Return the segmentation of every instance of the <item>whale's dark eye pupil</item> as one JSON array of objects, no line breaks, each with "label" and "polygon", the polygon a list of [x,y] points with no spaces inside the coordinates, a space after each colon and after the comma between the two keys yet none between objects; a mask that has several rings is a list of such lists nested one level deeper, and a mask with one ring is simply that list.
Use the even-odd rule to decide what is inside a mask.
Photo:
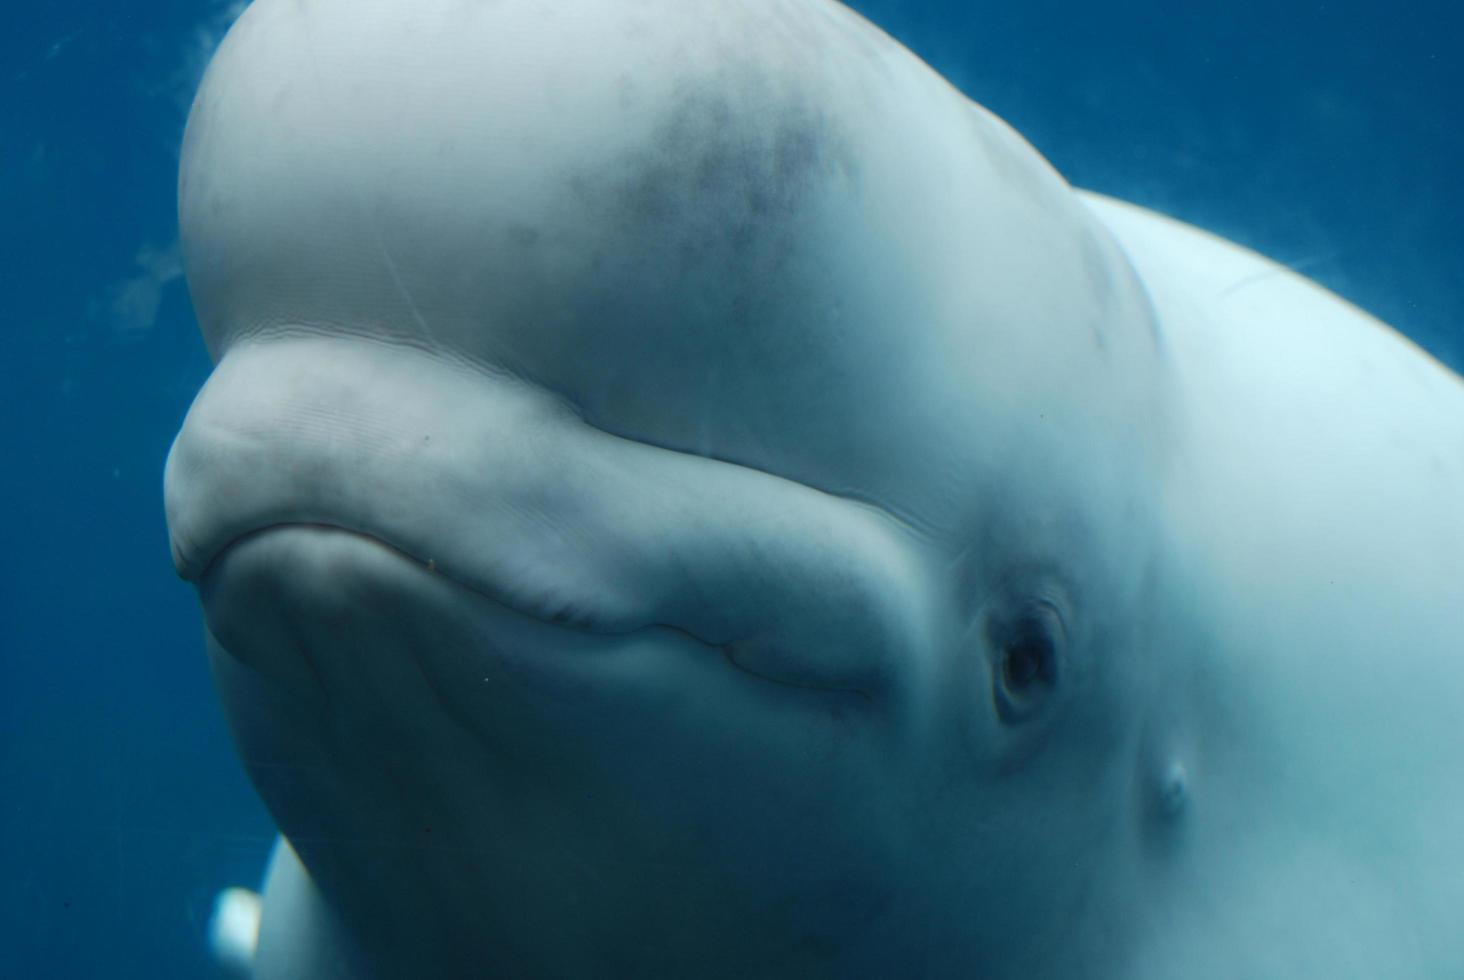
[{"label": "whale's dark eye pupil", "polygon": [[1023,637],[1007,649],[1004,665],[1005,681],[1013,690],[1024,690],[1042,679],[1051,652],[1047,643],[1036,637]]},{"label": "whale's dark eye pupil", "polygon": [[1054,608],[1045,603],[1037,603],[1018,611],[1009,618],[1000,615],[992,622],[990,635],[995,655],[995,700],[999,715],[1007,723],[1016,723],[1032,717],[1057,687],[1060,661],[1059,646],[1065,633],[1061,617]]}]

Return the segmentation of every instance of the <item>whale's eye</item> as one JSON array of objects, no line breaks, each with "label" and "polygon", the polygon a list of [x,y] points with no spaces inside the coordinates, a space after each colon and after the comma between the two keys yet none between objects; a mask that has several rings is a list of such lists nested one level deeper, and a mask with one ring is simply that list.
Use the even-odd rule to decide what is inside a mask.
[{"label": "whale's eye", "polygon": [[1008,724],[1023,721],[1035,715],[1055,691],[1059,681],[1062,644],[1066,638],[1061,616],[1052,604],[1039,600],[992,619],[989,624],[988,633],[994,657],[994,698],[999,717]]}]

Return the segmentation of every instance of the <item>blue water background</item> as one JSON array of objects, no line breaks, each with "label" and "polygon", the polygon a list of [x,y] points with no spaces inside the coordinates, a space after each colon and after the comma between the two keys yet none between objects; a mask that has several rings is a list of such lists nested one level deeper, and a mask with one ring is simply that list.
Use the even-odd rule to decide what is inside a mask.
[{"label": "blue water background", "polygon": [[[160,474],[167,447],[208,368],[176,262],[174,180],[186,103],[209,51],[233,14],[229,4],[177,0],[125,3],[11,3],[0,31],[0,566],[0,978],[208,976],[202,937],[213,892],[227,884],[256,881],[270,840],[270,825],[231,754],[204,663],[194,593],[173,577],[161,511]],[[1084,5],[1043,0],[1005,3],[867,0],[855,5],[1025,134],[1073,182],[1135,200],[1214,229],[1304,270],[1458,366],[1464,358],[1464,16],[1455,5],[1377,2],[1180,4],[1150,0]]]}]

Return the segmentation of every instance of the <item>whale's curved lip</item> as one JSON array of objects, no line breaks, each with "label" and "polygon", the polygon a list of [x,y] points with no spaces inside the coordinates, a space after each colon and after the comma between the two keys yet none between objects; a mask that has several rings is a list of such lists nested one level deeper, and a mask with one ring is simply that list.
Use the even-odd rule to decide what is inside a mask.
[{"label": "whale's curved lip", "polygon": [[[351,535],[397,554],[402,560],[421,567],[430,572],[440,574],[460,587],[494,601],[496,600],[471,584],[439,570],[433,559],[419,560],[410,552],[373,533],[344,524],[325,521],[284,521],[262,525],[223,539],[189,561],[186,572],[180,569],[180,578],[195,583],[205,580],[219,562],[245,542],[273,533],[297,528],[314,529]],[[179,560],[175,545],[175,562]]]},{"label": "whale's curved lip", "polygon": [[201,586],[229,555],[248,543],[268,536],[306,529],[345,535],[390,555],[403,564],[442,578],[475,600],[529,619],[547,628],[567,631],[589,637],[621,637],[651,629],[675,633],[679,639],[718,654],[733,668],[750,677],[785,689],[854,699],[867,706],[875,700],[870,692],[860,687],[800,682],[778,677],[753,668],[739,660],[734,649],[730,645],[712,643],[675,624],[655,622],[633,628],[613,630],[591,624],[570,622],[548,611],[513,605],[439,568],[433,559],[422,559],[376,535],[341,524],[325,522],[280,522],[265,525],[236,535],[214,546],[187,579]]},{"label": "whale's curved lip", "polygon": [[[594,635],[625,635],[635,629],[611,629],[588,622],[572,622],[552,610],[535,608],[525,603],[509,601],[474,584],[472,580],[440,567],[434,557],[420,558],[409,548],[401,546],[373,532],[341,523],[326,521],[283,521],[267,524],[220,539],[190,561],[187,574],[180,573],[180,577],[197,584],[206,580],[213,569],[230,554],[247,542],[269,535],[297,529],[310,529],[347,535],[390,553],[402,562],[443,578],[458,588],[481,599],[547,625]],[[706,642],[671,624],[654,623],[648,624],[677,630],[700,642]]]}]

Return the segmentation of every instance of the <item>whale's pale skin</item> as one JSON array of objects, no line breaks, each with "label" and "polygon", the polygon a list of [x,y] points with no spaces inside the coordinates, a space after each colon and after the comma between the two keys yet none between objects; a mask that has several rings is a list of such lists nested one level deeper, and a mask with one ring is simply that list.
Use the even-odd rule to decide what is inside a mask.
[{"label": "whale's pale skin", "polygon": [[215,368],[171,450],[164,493],[176,566],[200,590],[217,684],[244,764],[283,833],[261,906],[241,903],[256,977],[1464,977],[1464,384],[1402,337],[1313,284],[1232,244],[1133,206],[1073,191],[1022,139],[866,21],[826,0],[255,0],[218,51],[193,106],[182,155],[179,204],[188,281]]}]

